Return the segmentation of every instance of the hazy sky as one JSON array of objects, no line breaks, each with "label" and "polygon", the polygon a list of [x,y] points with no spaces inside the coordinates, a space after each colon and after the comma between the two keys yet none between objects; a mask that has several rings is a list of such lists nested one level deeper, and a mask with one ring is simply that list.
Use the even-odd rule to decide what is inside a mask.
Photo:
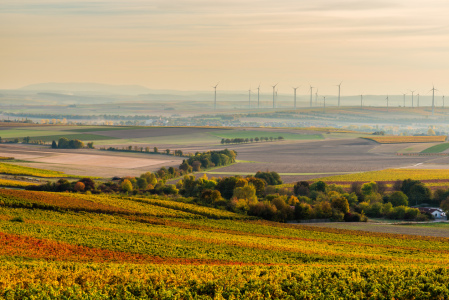
[{"label": "hazy sky", "polygon": [[290,92],[292,86],[302,85],[298,92],[306,94],[309,83],[319,88],[320,93],[335,94],[338,82],[343,81],[342,94],[379,93],[399,94],[413,89],[426,94],[433,84],[443,92],[449,82],[449,1],[445,0],[373,0],[369,1],[361,0],[280,0],[274,1],[238,0],[129,0],[125,1],[11,0],[0,0],[0,88],[17,88],[28,84],[46,82],[94,82],[116,84],[137,84],[156,89],[208,90],[220,80],[220,90],[246,90],[261,83],[261,90],[268,93],[272,85],[279,82],[279,92]]}]

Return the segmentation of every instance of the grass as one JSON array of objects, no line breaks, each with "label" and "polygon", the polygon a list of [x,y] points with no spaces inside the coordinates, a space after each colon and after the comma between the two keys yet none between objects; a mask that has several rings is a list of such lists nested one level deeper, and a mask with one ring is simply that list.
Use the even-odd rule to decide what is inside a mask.
[{"label": "grass", "polygon": [[423,153],[439,153],[444,151],[448,149],[449,149],[449,143],[444,143],[436,145],[435,145],[426,149],[420,152]]}]

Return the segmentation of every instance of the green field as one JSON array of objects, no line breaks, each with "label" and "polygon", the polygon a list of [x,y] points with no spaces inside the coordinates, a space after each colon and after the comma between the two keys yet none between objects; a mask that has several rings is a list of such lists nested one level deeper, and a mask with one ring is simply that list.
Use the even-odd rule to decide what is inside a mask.
[{"label": "green field", "polygon": [[35,140],[39,141],[40,140],[47,142],[56,141],[59,139],[64,137],[70,140],[79,139],[77,140],[86,141],[109,140],[114,140],[118,138],[116,138],[93,134],[56,134],[54,135],[40,136],[36,136],[31,138],[31,141]]},{"label": "green field", "polygon": [[448,149],[449,149],[449,143],[444,143],[436,145],[435,145],[426,149],[420,152],[423,153],[439,153],[444,151]]}]

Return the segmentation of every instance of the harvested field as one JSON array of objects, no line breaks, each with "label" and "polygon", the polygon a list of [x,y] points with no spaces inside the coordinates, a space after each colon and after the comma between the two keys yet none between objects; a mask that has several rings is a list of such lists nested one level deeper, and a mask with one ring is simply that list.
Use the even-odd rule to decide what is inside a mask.
[{"label": "harvested field", "polygon": [[170,160],[138,158],[134,158],[123,156],[93,155],[83,154],[63,153],[46,157],[33,159],[33,161],[38,162],[58,164],[82,165],[86,165],[98,167],[130,168],[135,168],[152,166],[157,165],[162,165],[166,164],[170,162]]},{"label": "harvested field", "polygon": [[243,173],[254,173],[258,171],[264,171],[268,170],[280,173],[301,174],[310,174],[308,175],[289,175],[283,179],[287,182],[291,182],[321,177],[323,173],[349,173],[383,169],[394,167],[404,167],[426,162],[431,159],[427,157],[404,157],[396,156],[394,153],[386,154],[371,153],[370,150],[379,145],[375,142],[363,139],[351,139],[349,140],[329,140],[309,142],[271,143],[264,143],[245,145],[233,145],[232,149],[237,151],[239,160],[256,161],[259,163],[240,163],[214,170],[214,171],[230,173],[234,172]]},{"label": "harvested field", "polygon": [[50,149],[37,146],[13,145],[2,145],[0,148],[0,156],[13,156],[17,159],[23,159],[28,162],[14,162],[14,164],[24,166],[66,172],[64,173],[82,176],[111,177],[114,176],[137,176],[147,171],[155,171],[163,166],[177,166],[182,162],[182,158],[171,156],[140,153],[131,153],[115,152],[95,150],[72,150]]}]

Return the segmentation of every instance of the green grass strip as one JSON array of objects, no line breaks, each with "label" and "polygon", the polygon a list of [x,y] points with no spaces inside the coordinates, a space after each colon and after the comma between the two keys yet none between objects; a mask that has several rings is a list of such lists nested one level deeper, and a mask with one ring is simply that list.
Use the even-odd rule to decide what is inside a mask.
[{"label": "green grass strip", "polygon": [[428,148],[420,152],[421,153],[439,153],[444,151],[448,149],[449,149],[449,143],[444,143],[436,145],[435,145]]}]

